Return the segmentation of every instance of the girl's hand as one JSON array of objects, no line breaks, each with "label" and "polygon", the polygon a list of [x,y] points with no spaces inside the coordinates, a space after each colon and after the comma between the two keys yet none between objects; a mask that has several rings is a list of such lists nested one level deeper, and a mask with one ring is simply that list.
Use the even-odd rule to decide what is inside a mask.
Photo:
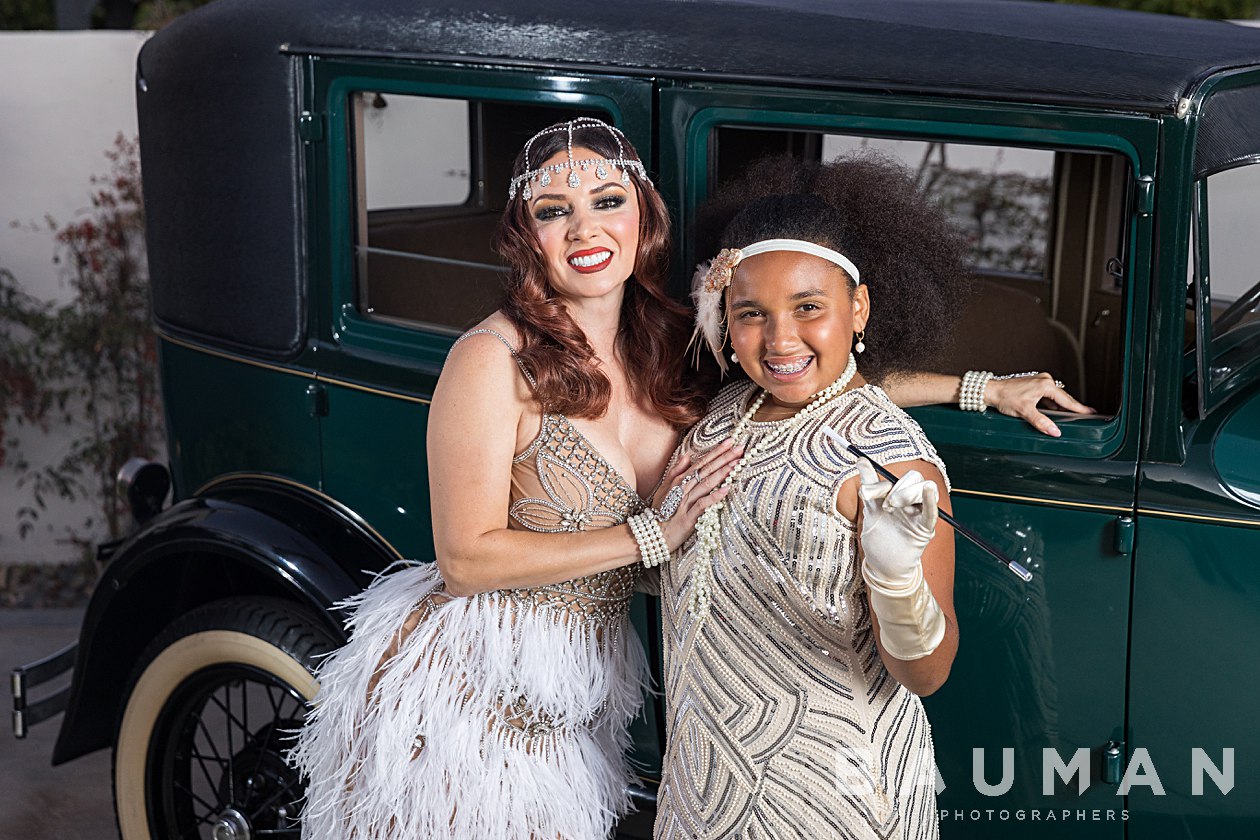
[{"label": "girl's hand", "polygon": [[860,480],[858,491],[862,506],[861,544],[866,574],[871,579],[890,589],[898,589],[921,579],[921,560],[923,552],[933,537],[938,517],[938,487],[916,470],[910,470],[894,484],[881,478],[867,459],[861,457],[857,462]]},{"label": "girl's hand", "polygon": [[[938,663],[930,659],[945,640],[950,626],[924,572],[924,553],[931,542],[938,519],[938,487],[915,469],[908,470],[895,484],[881,479],[867,459],[859,459],[859,495],[862,505],[862,532],[863,573],[880,645],[890,672],[912,691],[932,692],[944,678]],[[946,675],[954,654],[947,646],[943,671]],[[918,660],[928,660],[926,667],[907,664]],[[952,596],[947,598],[947,606],[952,603]],[[952,645],[956,648],[956,633]]]},{"label": "girl's hand", "polygon": [[1061,432],[1055,423],[1038,409],[1039,402],[1044,399],[1052,403],[1057,409],[1080,414],[1095,414],[1095,410],[1081,403],[1068,394],[1051,374],[1042,372],[1032,376],[1024,376],[1008,379],[989,379],[985,389],[985,402],[1005,415],[1023,419],[1047,436],[1060,437]]},{"label": "girl's hand", "polygon": [[728,439],[702,456],[698,462],[694,462],[690,454],[685,452],[680,456],[652,499],[653,508],[661,519],[660,525],[670,552],[680,547],[692,533],[701,514],[708,508],[725,497],[730,487],[721,487],[722,483],[744,453],[743,447]]}]

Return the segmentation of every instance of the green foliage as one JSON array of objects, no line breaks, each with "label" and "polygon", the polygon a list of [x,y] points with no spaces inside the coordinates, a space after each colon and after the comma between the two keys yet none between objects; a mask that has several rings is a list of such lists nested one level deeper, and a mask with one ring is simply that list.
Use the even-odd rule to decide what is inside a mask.
[{"label": "green foliage", "polygon": [[4,465],[8,457],[7,441],[3,431],[13,425],[43,424],[49,408],[49,394],[39,386],[36,377],[38,346],[32,337],[40,332],[48,317],[49,306],[33,299],[23,291],[10,271],[0,268],[0,466]]},{"label": "green foliage", "polygon": [[92,13],[93,28],[159,30],[180,16],[212,1],[210,0],[99,0]]},{"label": "green foliage", "polygon": [[51,30],[57,28],[55,13],[54,0],[0,0],[0,30]]},{"label": "green foliage", "polygon": [[1260,0],[1056,0],[1060,2],[1093,5],[1198,18],[1219,19],[1250,19],[1255,13]]},{"label": "green foliage", "polygon": [[111,164],[109,174],[93,177],[92,207],[78,222],[62,225],[46,220],[57,241],[57,259],[75,297],[61,306],[39,301],[23,292],[11,272],[0,270],[0,415],[0,428],[36,425],[45,429],[55,422],[77,433],[61,461],[36,468],[9,441],[7,455],[22,475],[18,485],[29,490],[31,499],[17,511],[21,536],[29,533],[52,497],[93,500],[98,511],[78,528],[68,528],[70,540],[81,545],[90,541],[90,532],[103,523],[111,538],[121,535],[126,523],[126,508],[112,488],[119,467],[132,456],[152,457],[161,439],[155,339],[150,325],[147,268],[144,257],[144,222],[137,143],[120,135],[106,155]]},{"label": "green foliage", "polygon": [[199,7],[206,4],[210,0],[152,0],[139,4],[136,13],[134,28],[149,30],[157,30],[162,28],[178,17]]}]

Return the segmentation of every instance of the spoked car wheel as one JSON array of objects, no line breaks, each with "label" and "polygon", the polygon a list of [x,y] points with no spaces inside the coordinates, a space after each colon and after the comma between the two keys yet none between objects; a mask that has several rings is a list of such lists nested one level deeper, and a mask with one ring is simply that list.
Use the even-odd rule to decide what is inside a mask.
[{"label": "spoked car wheel", "polygon": [[114,757],[115,803],[122,840],[240,840],[300,837],[301,776],[283,760],[294,730],[300,727],[318,686],[312,672],[320,657],[338,644],[317,618],[286,602],[267,598],[212,603],[174,622],[151,646],[130,694],[118,732]]}]

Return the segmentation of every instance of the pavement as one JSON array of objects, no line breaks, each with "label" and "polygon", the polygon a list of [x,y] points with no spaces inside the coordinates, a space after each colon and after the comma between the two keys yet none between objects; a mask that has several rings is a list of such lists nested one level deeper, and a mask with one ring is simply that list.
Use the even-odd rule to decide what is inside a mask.
[{"label": "pavement", "polygon": [[[0,840],[111,840],[117,836],[112,799],[110,750],[102,750],[55,768],[51,766],[51,757],[61,719],[59,715],[33,728],[25,740],[15,740],[8,720],[0,720]],[[55,652],[76,639],[83,614],[82,609],[36,608],[0,608],[0,671],[7,696],[10,669]],[[642,814],[629,816],[621,825],[618,838],[650,838],[652,826],[649,816]],[[37,699],[43,689],[60,687],[60,683],[35,690]],[[0,702],[6,709],[11,707],[6,696]]]},{"label": "pavement", "polygon": [[[61,717],[55,717],[33,728],[25,740],[14,740],[7,714],[0,724],[0,840],[107,840],[116,836],[112,800],[109,750],[99,751],[55,768],[51,766],[51,757]],[[0,608],[0,672],[8,695],[8,674],[12,667],[30,662],[57,650],[76,639],[82,616],[82,609],[30,609]],[[2,702],[5,709],[10,708],[7,696]]]}]

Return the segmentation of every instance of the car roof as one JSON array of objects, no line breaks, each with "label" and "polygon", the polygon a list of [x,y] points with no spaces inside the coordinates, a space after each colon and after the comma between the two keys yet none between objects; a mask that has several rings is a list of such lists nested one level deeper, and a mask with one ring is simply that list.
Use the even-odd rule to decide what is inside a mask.
[{"label": "car roof", "polygon": [[[1209,76],[1223,69],[1260,64],[1260,31],[1232,24],[1086,6],[1007,0],[642,0],[582,4],[566,0],[449,0],[421,5],[412,0],[221,0],[177,22],[159,36],[162,40],[198,39],[209,30],[239,30],[253,45],[299,51],[408,56],[449,56],[552,66],[615,68],[626,72],[834,84],[846,87],[1041,102],[1065,102],[1167,113]],[[248,64],[265,56],[239,51],[232,59]]]},{"label": "car roof", "polygon": [[[177,20],[145,43],[137,64],[137,95],[154,319],[169,335],[267,358],[294,359],[303,351],[308,314],[305,167],[297,117],[304,82],[292,54],[443,58],[449,63],[505,65],[717,82],[740,81],[958,97],[1015,103],[1061,103],[1128,114],[1175,113],[1179,102],[1217,71],[1260,64],[1260,31],[1228,24],[1071,5],[1011,0],[647,0],[586,4],[564,0],[217,0]],[[1200,174],[1257,159],[1255,137],[1260,136],[1260,87],[1242,87],[1209,96],[1198,119],[1195,167]]]}]

